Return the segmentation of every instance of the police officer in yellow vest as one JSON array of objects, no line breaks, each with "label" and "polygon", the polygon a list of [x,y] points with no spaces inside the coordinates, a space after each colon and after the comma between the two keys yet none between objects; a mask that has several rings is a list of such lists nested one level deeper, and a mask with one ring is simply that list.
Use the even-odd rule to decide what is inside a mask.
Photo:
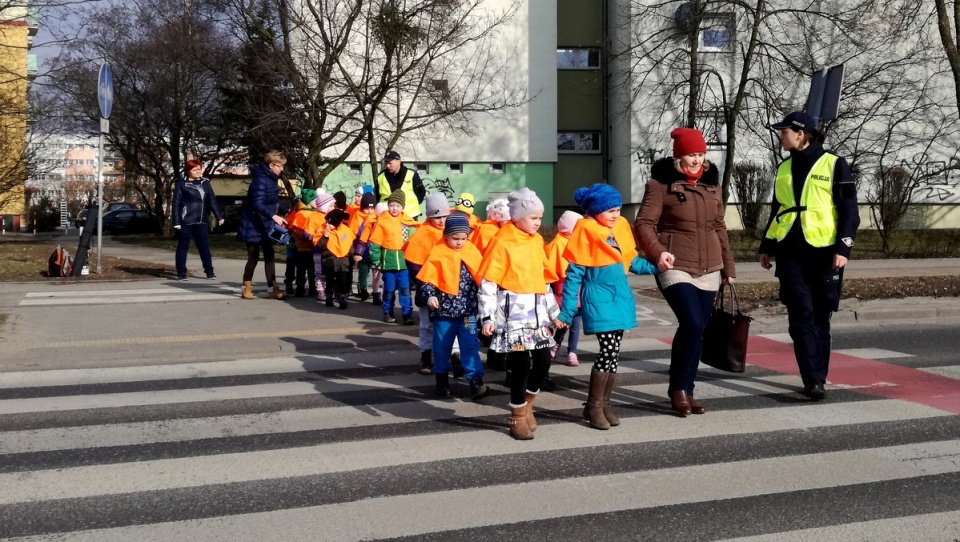
[{"label": "police officer in yellow vest", "polygon": [[385,202],[391,193],[396,190],[402,190],[406,197],[404,212],[412,218],[418,218],[421,213],[421,206],[426,195],[426,190],[418,173],[405,167],[402,163],[400,153],[390,150],[383,156],[384,168],[379,174],[374,187],[374,194],[377,202]]},{"label": "police officer in yellow vest", "polygon": [[759,250],[761,267],[771,269],[771,256],[776,262],[776,272],[780,285],[780,298],[788,310],[789,330],[806,396],[815,401],[824,398],[831,346],[830,321],[833,312],[838,310],[842,272],[849,258],[860,219],[857,204],[856,186],[846,159],[824,151],[822,134],[817,130],[815,120],[804,112],[794,112],[769,128],[780,131],[780,145],[791,157],[780,164],[776,177],[770,218]]}]

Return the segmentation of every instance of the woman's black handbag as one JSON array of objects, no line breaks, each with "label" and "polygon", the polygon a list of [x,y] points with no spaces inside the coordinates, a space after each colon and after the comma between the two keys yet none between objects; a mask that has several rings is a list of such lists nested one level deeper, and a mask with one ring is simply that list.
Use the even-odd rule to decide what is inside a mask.
[{"label": "woman's black handbag", "polygon": [[730,284],[730,312],[725,311],[724,296],[724,284],[721,285],[705,329],[702,342],[701,362],[709,366],[725,371],[736,373],[745,372],[747,347],[751,317],[741,312],[735,286]]}]

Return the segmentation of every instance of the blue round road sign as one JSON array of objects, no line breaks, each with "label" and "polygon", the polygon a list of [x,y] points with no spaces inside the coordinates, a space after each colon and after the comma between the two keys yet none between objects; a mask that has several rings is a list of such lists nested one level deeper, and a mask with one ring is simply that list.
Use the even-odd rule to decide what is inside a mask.
[{"label": "blue round road sign", "polygon": [[112,73],[108,63],[103,63],[100,67],[98,82],[98,101],[102,118],[109,118],[111,112],[113,100],[113,88]]}]

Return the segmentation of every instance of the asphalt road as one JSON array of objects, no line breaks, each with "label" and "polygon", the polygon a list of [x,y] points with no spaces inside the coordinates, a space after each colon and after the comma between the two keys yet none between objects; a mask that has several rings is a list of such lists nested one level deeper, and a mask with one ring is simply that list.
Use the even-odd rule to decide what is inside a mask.
[{"label": "asphalt road", "polygon": [[[0,537],[27,540],[455,540],[784,540],[960,540],[960,336],[956,319],[942,318],[914,322],[842,323],[836,326],[828,400],[812,404],[797,393],[799,383],[783,321],[770,316],[753,327],[748,372],[738,376],[702,368],[697,393],[709,413],[682,419],[671,416],[665,396],[673,316],[655,300],[638,299],[639,328],[626,338],[614,401],[624,423],[607,431],[590,430],[580,418],[590,367],[555,366],[551,373],[559,388],[537,399],[538,428],[534,441],[517,442],[506,436],[507,394],[498,371],[487,374],[494,392],[480,404],[465,399],[466,384],[458,384],[454,400],[434,400],[432,378],[416,374],[416,328],[382,324],[378,309],[368,304],[339,311],[306,299],[241,301],[232,283],[199,281],[69,285],[64,288],[0,284],[0,311],[11,314],[0,339]],[[581,341],[581,360],[592,361],[597,343]]]}]

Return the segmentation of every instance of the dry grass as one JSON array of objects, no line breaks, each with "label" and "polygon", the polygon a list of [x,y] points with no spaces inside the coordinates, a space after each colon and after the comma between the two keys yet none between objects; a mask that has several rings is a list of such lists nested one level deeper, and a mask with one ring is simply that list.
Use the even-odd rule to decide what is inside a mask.
[{"label": "dry grass", "polygon": [[[157,264],[106,256],[101,263],[101,273],[78,277],[47,277],[48,259],[55,247],[55,243],[48,241],[5,239],[0,241],[0,281],[11,282],[46,280],[61,282],[116,280],[168,277],[175,274],[174,268],[169,265]],[[72,247],[67,250],[72,252]]]}]

